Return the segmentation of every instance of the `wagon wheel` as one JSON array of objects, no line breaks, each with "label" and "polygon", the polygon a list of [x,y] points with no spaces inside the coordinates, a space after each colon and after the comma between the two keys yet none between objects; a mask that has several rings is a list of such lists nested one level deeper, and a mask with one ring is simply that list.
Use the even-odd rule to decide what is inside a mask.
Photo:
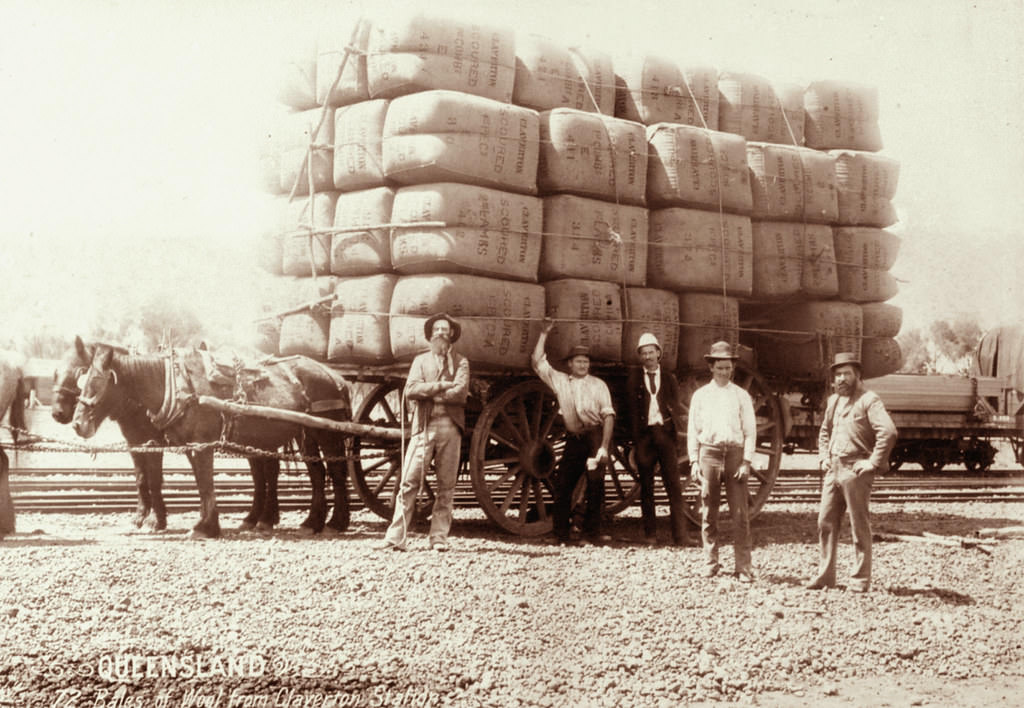
[{"label": "wagon wheel", "polygon": [[[366,506],[379,516],[390,521],[393,516],[401,475],[401,444],[397,441],[392,442],[354,436],[352,440],[352,450],[349,459],[349,471],[355,487]],[[389,381],[375,386],[361,403],[355,417],[354,422],[397,429],[400,410],[401,383]],[[417,499],[414,522],[422,522],[429,518],[434,500],[434,494],[428,479],[424,479],[423,489]],[[404,412],[406,430],[411,426],[411,413],[407,407]]]},{"label": "wagon wheel", "polygon": [[476,499],[487,516],[503,530],[523,536],[543,535],[552,529],[553,474],[564,444],[565,432],[555,397],[541,381],[525,381],[509,388],[485,405],[474,427],[470,451],[470,473]]},{"label": "wagon wheel", "polygon": [[[769,389],[764,379],[742,362],[737,362],[733,381],[750,394],[756,416],[757,438],[753,467],[748,483],[749,498],[748,502],[749,518],[753,519],[758,515],[773,490],[779,471],[783,450],[784,424],[781,404],[777,395]],[[684,490],[687,516],[699,526],[700,520],[699,485],[691,481]],[[706,375],[699,379],[695,377],[686,377],[680,380],[681,395],[687,392],[690,394],[710,378]],[[690,461],[682,456],[686,451],[685,444],[680,445],[680,470],[682,474],[689,471]],[[689,395],[684,395],[683,409],[688,412]]]}]

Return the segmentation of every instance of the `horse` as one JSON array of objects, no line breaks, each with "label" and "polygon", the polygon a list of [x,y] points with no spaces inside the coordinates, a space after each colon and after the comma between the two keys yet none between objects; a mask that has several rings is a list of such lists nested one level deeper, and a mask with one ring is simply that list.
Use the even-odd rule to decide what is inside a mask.
[{"label": "horse", "polygon": [[[147,452],[130,451],[136,482],[138,500],[133,522],[137,529],[145,525],[155,531],[166,530],[166,507],[162,493],[163,479],[163,453],[159,451]],[[61,369],[56,375],[51,413],[55,421],[63,425],[71,423],[80,392],[78,382],[88,370],[92,357],[92,347],[84,344],[80,338],[76,338],[75,346],[68,349],[62,357]],[[126,442],[133,447],[139,447],[151,442],[163,442],[163,435],[152,423],[142,405],[118,392],[110,410],[110,419],[117,423]],[[128,354],[126,349],[113,347],[119,354]]]},{"label": "horse", "polygon": [[[249,455],[255,480],[259,473],[275,479],[279,463],[272,453],[291,440],[300,440],[314,483],[314,501],[310,510],[311,526],[322,528],[327,509],[324,494],[324,462],[311,453],[322,451],[335,486],[335,508],[329,525],[341,531],[348,527],[349,507],[344,437],[330,431],[253,415],[223,416],[210,408],[197,405],[197,395],[230,398],[236,391],[211,382],[201,350],[175,350],[166,355],[135,356],[119,352],[107,345],[96,344],[87,352],[79,337],[75,342],[79,356],[90,364],[80,383],[80,393],[71,421],[76,432],[85,439],[93,436],[100,424],[124,398],[138,403],[166,440],[174,445],[199,444],[198,448],[185,452],[193,468],[200,497],[200,520],[193,528],[193,536],[212,538],[221,534],[213,486],[213,446],[221,440],[267,453]],[[247,403],[292,411],[313,411],[315,415],[335,420],[351,419],[351,402],[348,383],[328,367],[306,357],[296,356],[265,362],[242,389]]]},{"label": "horse", "polygon": [[[0,351],[0,421],[10,411],[9,424],[13,441],[17,443],[19,430],[26,430],[25,403],[27,392],[23,377],[21,356],[13,352]],[[15,512],[9,486],[9,459],[0,445],[0,538],[15,531]]]}]

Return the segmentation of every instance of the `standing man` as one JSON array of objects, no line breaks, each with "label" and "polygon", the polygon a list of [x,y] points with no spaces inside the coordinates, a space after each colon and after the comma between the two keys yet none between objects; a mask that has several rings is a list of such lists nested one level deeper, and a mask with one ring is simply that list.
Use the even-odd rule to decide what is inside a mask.
[{"label": "standing man", "polygon": [[636,462],[641,488],[641,509],[645,544],[652,545],[657,543],[654,495],[654,465],[660,464],[662,479],[669,501],[672,542],[677,546],[688,546],[690,542],[684,510],[676,441],[677,431],[682,431],[678,383],[672,372],[664,371],[660,365],[662,350],[658,340],[653,333],[643,333],[638,340],[637,351],[642,364],[642,369],[632,368],[627,385],[630,419],[635,450]]},{"label": "standing man", "polygon": [[452,521],[455,485],[459,465],[470,374],[468,361],[451,348],[461,334],[461,326],[447,314],[439,313],[425,320],[424,331],[431,349],[413,359],[403,396],[412,407],[412,435],[404,458],[400,491],[396,498],[394,516],[383,541],[374,547],[379,550],[406,550],[407,533],[415,512],[415,500],[421,490],[426,471],[433,460],[437,478],[437,487],[432,512],[429,540],[431,550],[449,551],[448,535]]},{"label": "standing man", "polygon": [[601,533],[601,518],[604,501],[604,472],[611,459],[609,453],[614,428],[615,414],[609,389],[603,381],[589,374],[590,359],[588,347],[574,346],[566,358],[569,374],[554,369],[548,362],[545,351],[546,340],[554,325],[554,320],[546,318],[532,356],[532,365],[539,378],[554,392],[566,427],[566,443],[555,475],[553,529],[556,540],[562,544],[570,544],[570,520],[573,490],[582,474],[587,473],[586,508],[583,525],[583,534],[586,540],[595,544],[611,542],[611,537]]},{"label": "standing man", "polygon": [[864,593],[870,588],[872,538],[869,518],[868,503],[874,474],[888,469],[890,453],[896,443],[897,431],[879,396],[863,387],[861,364],[855,353],[837,353],[830,368],[836,392],[829,397],[819,435],[819,464],[824,476],[818,522],[820,558],[817,576],[806,585],[811,589],[834,587],[836,580],[836,555],[844,510],[848,509],[856,558],[849,590]]},{"label": "standing man", "polygon": [[705,577],[714,577],[719,571],[718,520],[721,486],[724,481],[732,522],[734,539],[735,573],[740,582],[749,583],[755,579],[751,563],[751,544],[749,528],[748,483],[756,442],[756,419],[750,394],[731,381],[737,359],[729,343],[722,341],[713,344],[704,359],[708,362],[713,380],[696,390],[691,398],[687,434],[687,443],[693,477],[701,483],[701,503],[702,538],[706,559]]}]

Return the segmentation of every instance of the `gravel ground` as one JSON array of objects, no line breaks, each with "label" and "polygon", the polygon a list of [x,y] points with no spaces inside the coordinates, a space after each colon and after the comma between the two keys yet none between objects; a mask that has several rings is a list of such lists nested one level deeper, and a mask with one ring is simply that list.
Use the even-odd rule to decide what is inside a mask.
[{"label": "gravel ground", "polygon": [[[169,532],[154,534],[126,530],[126,515],[19,515],[19,533],[0,541],[1,706],[152,706],[653,705],[743,703],[773,706],[926,705],[1019,705],[1024,686],[1024,540],[1000,540],[990,556],[978,550],[908,542],[876,542],[874,587],[867,595],[802,589],[816,561],[815,508],[772,504],[753,524],[758,581],[748,587],[727,576],[699,578],[702,560],[696,548],[641,547],[638,510],[615,518],[613,547],[560,548],[501,535],[475,510],[457,512],[452,553],[433,553],[418,533],[408,553],[373,553],[385,523],[366,511],[355,514],[352,530],[341,536],[305,539],[295,531],[304,515],[287,513],[273,537],[232,531],[216,542],[185,539],[195,514],[171,515]],[[1024,504],[875,504],[875,531],[971,535],[981,528],[1022,524]],[[840,556],[841,574],[853,560],[847,534]],[[723,566],[731,569],[731,546],[724,547]],[[229,514],[221,522],[228,529],[241,519]]]}]

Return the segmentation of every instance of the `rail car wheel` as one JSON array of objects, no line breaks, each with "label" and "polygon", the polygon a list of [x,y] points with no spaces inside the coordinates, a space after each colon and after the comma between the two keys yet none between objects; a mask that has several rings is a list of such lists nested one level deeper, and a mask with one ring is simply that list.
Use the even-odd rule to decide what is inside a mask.
[{"label": "rail car wheel", "polygon": [[[748,482],[749,490],[748,510],[751,520],[757,516],[771,494],[778,476],[783,452],[784,424],[781,404],[777,395],[770,390],[763,378],[742,362],[737,362],[733,381],[750,394],[755,412],[757,429],[757,440],[753,469]],[[684,489],[687,516],[699,526],[700,520],[700,485],[692,481]],[[680,380],[681,395],[685,398],[684,410],[688,408],[689,398],[696,389],[711,379],[706,375],[701,377],[685,377]],[[688,457],[683,457],[686,451],[684,446],[680,451],[680,474],[687,473],[691,464]]]},{"label": "rail car wheel", "polygon": [[[393,517],[395,502],[401,479],[401,443],[396,441],[384,441],[356,436],[352,438],[352,446],[349,458],[349,470],[354,486],[366,506],[379,516],[390,521]],[[400,382],[387,382],[378,385],[370,391],[360,404],[354,422],[398,429],[401,410],[400,401],[402,386]],[[414,522],[423,522],[429,518],[434,500],[434,494],[427,475],[420,495],[417,499]],[[404,412],[406,430],[411,426],[411,412],[406,408]]]}]

